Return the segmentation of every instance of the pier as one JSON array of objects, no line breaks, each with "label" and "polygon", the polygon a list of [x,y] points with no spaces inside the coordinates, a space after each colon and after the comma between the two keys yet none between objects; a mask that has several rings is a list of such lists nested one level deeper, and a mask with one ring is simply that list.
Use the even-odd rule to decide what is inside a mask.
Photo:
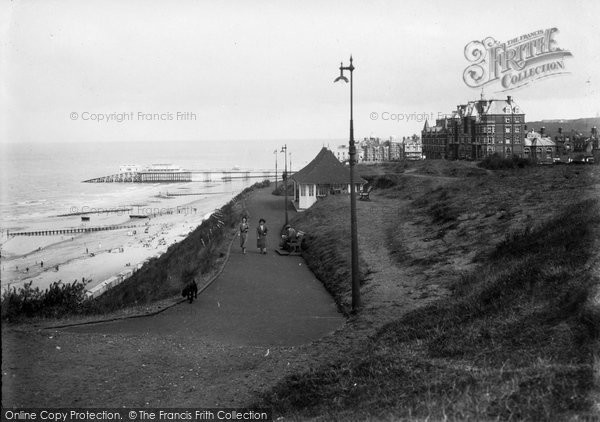
[{"label": "pier", "polygon": [[61,229],[45,230],[31,231],[21,232],[7,232],[7,236],[52,236],[57,235],[72,234],[113,230],[136,228],[141,227],[137,225],[129,225],[125,226],[119,225],[113,226],[86,227],[72,228]]},{"label": "pier", "polygon": [[194,170],[172,171],[133,171],[118,173],[106,176],[84,180],[83,183],[169,183],[192,182],[196,181],[203,182],[224,181],[258,179],[267,179],[275,177],[275,170],[217,170]]},{"label": "pier", "polygon": [[166,183],[187,182],[191,182],[191,172],[187,171],[178,172],[132,172],[120,173],[82,181],[85,183]]}]

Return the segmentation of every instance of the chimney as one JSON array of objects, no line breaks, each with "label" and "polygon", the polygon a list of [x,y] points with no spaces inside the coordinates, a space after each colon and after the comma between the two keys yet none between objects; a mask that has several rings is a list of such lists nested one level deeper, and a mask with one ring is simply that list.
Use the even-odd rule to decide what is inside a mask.
[{"label": "chimney", "polygon": [[597,132],[597,129],[595,125],[593,128],[592,126],[591,132],[593,136],[596,136]]},{"label": "chimney", "polygon": [[511,104],[512,98],[511,96],[507,96],[507,101],[510,105]]},{"label": "chimney", "polygon": [[558,130],[559,135],[562,135],[562,127],[559,127]]},{"label": "chimney", "polygon": [[545,133],[545,127],[542,126],[540,129],[540,135],[542,135],[542,137]]}]

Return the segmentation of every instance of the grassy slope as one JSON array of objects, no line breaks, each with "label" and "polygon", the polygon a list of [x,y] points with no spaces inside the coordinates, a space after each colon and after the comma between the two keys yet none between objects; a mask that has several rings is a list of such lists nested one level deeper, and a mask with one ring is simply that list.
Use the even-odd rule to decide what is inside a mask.
[{"label": "grassy slope", "polygon": [[[303,254],[311,270],[323,283],[325,287],[334,298],[341,312],[347,315],[351,312],[351,284],[346,281],[351,279],[351,265],[349,228],[347,224],[340,225],[340,221],[332,221],[336,216],[349,214],[349,201],[344,200],[340,201],[331,201],[324,207],[314,207],[301,214],[290,222],[293,227],[297,227],[307,233],[306,238],[307,244],[312,245]],[[360,279],[364,280],[368,272],[368,265],[362,258],[359,262],[362,273]]]},{"label": "grassy slope", "polygon": [[[600,225],[598,198],[587,199],[582,196],[583,188],[591,183],[587,168],[526,169],[490,174],[468,170],[458,171],[450,163],[447,168],[420,163],[417,172],[442,176],[454,173],[463,176],[477,176],[441,184],[417,178],[415,183],[401,183],[377,194],[413,200],[406,218],[424,233],[435,233],[424,252],[405,239],[405,226],[391,225],[389,231],[390,254],[398,256],[398,266],[450,268],[449,255],[467,255],[470,261],[464,271],[446,272],[453,292],[451,298],[420,308],[383,327],[365,344],[365,348],[332,364],[288,377],[262,398],[279,413],[303,417],[319,415],[323,418],[351,419],[399,417],[462,420],[558,420],[589,411],[589,395],[594,386],[593,367],[600,329],[600,314],[593,300],[600,280],[591,271],[591,260]],[[295,224],[314,233],[307,261],[341,302],[348,301],[348,275],[338,268],[347,268],[347,234],[330,230],[344,201],[330,201],[305,214]],[[417,194],[415,186],[427,192]]]}]

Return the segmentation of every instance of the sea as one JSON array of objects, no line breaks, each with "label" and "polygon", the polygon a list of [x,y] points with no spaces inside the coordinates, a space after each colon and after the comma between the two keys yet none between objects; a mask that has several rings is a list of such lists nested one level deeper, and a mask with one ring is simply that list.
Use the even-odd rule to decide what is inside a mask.
[{"label": "sea", "polygon": [[[282,141],[231,141],[101,142],[57,143],[2,143],[0,161],[0,228],[4,237],[8,231],[24,231],[42,229],[47,222],[59,215],[95,209],[113,209],[148,203],[149,198],[174,189],[181,189],[183,184],[107,183],[82,183],[85,180],[117,173],[121,165],[130,164],[142,165],[169,164],[191,170],[221,169],[274,170],[276,162],[280,173],[285,166],[282,147],[287,145],[289,169],[293,171],[300,169],[318,153],[321,147],[328,145],[332,141],[314,140]],[[187,189],[228,192],[222,199],[223,205],[227,199],[258,180],[231,182],[214,181],[210,183],[194,182],[185,184]]]}]

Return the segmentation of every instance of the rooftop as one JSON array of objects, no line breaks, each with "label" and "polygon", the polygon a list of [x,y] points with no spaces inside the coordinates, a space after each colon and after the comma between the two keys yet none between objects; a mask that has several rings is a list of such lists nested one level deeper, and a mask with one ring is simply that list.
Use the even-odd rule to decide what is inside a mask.
[{"label": "rooftop", "polygon": [[[350,183],[350,169],[339,161],[331,151],[323,147],[314,159],[303,168],[290,177],[298,183],[305,184],[346,184]],[[357,176],[354,183],[366,183],[366,181]]]}]

